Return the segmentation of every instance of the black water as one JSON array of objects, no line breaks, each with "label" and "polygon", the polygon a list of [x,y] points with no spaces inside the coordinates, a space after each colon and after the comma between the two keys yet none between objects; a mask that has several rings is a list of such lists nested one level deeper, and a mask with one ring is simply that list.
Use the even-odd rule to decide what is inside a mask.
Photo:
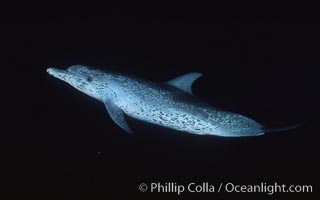
[{"label": "black water", "polygon": [[[0,135],[0,188],[4,190],[0,195],[7,195],[13,199],[119,199],[146,198],[151,199],[178,198],[176,194],[139,192],[138,184],[155,182],[185,184],[207,182],[214,185],[230,182],[237,184],[258,184],[262,182],[292,185],[313,185],[314,193],[278,193],[271,196],[264,193],[184,193],[180,198],[190,198],[203,199],[204,195],[212,199],[222,198],[287,199],[294,197],[310,199],[319,193],[319,134],[318,130],[319,74],[317,69],[320,64],[319,54],[320,38],[319,18],[307,17],[190,17],[113,17],[57,17],[18,19],[2,23],[2,69],[2,93],[1,126],[5,128]],[[249,138],[228,138],[191,135],[155,126],[127,118],[136,135],[129,135],[115,125],[108,116],[103,104],[77,91],[45,73],[48,67],[66,68],[75,64],[82,64],[104,69],[110,69],[132,74],[148,80],[163,82],[188,72],[200,72],[204,75],[194,84],[193,91],[201,99],[212,105],[249,116],[267,125],[279,126],[306,121],[303,126],[290,131]]]}]

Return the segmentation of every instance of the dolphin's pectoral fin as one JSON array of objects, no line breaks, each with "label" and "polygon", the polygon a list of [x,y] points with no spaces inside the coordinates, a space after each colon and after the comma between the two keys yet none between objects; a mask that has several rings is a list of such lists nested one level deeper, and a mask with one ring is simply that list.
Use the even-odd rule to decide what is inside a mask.
[{"label": "dolphin's pectoral fin", "polygon": [[133,132],[127,123],[125,119],[124,112],[117,106],[112,102],[110,101],[105,101],[104,103],[107,110],[110,116],[115,123],[127,132],[131,134],[133,134]]},{"label": "dolphin's pectoral fin", "polygon": [[197,72],[192,72],[194,73],[190,73],[182,75],[176,78],[166,82],[168,84],[186,92],[193,95],[192,90],[192,85],[198,78],[202,76],[202,74]]}]

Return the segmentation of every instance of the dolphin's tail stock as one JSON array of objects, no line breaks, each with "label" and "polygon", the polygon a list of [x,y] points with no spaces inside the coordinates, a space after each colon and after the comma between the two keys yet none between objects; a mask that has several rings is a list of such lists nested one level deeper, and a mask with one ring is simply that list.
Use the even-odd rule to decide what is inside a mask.
[{"label": "dolphin's tail stock", "polygon": [[294,129],[301,126],[306,122],[304,121],[302,122],[301,122],[294,124],[289,125],[280,127],[265,127],[264,129],[265,133],[280,132],[286,131],[289,130]]}]

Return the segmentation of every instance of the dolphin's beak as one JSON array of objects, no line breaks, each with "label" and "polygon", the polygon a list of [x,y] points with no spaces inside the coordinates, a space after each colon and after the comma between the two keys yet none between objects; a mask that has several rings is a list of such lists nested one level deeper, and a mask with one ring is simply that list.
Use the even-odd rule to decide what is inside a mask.
[{"label": "dolphin's beak", "polygon": [[47,73],[54,77],[64,81],[68,82],[68,79],[69,81],[72,75],[73,77],[73,74],[65,70],[63,70],[55,68],[49,68],[45,71],[47,71]]},{"label": "dolphin's beak", "polygon": [[64,70],[63,70],[55,68],[49,68],[45,71],[47,71],[48,74],[49,72],[49,74],[54,76],[54,75],[58,73],[63,73],[68,71]]}]

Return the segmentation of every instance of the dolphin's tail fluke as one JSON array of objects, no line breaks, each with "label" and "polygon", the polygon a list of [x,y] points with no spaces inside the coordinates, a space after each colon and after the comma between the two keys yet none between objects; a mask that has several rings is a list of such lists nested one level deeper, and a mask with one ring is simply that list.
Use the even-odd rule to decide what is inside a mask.
[{"label": "dolphin's tail fluke", "polygon": [[305,122],[305,121],[302,122],[286,126],[280,127],[268,127],[264,128],[265,133],[277,132],[281,132],[289,130],[302,126]]}]

